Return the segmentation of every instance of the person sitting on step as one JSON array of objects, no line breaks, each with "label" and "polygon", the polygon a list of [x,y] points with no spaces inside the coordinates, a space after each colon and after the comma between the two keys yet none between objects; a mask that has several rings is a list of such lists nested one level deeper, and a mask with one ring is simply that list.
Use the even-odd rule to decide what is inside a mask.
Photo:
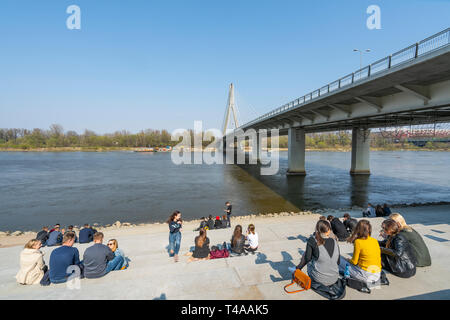
[{"label": "person sitting on step", "polygon": [[251,223],[248,227],[246,236],[246,240],[248,240],[248,245],[247,243],[244,247],[246,251],[252,253],[253,255],[258,248],[259,244],[259,240],[258,235],[255,231],[255,226],[252,224]]},{"label": "person sitting on step", "polygon": [[193,252],[192,251],[192,255],[188,260],[188,262],[202,260],[208,260],[209,258],[210,250],[209,246],[210,242],[209,238],[207,236],[207,232],[205,229],[201,229],[198,236],[194,239],[195,244],[195,248]]},{"label": "person sitting on step", "polygon": [[85,278],[99,278],[104,276],[111,271],[118,270],[123,266],[124,262],[124,258],[119,255],[116,256],[112,250],[107,246],[102,243],[104,236],[102,232],[98,232],[94,234],[94,244],[90,247],[86,249],[83,256],[84,274]]},{"label": "person sitting on step", "polygon": [[238,255],[246,254],[246,253],[244,249],[245,241],[245,237],[242,233],[242,226],[240,225],[236,225],[231,240],[231,244],[230,246],[232,255]]}]

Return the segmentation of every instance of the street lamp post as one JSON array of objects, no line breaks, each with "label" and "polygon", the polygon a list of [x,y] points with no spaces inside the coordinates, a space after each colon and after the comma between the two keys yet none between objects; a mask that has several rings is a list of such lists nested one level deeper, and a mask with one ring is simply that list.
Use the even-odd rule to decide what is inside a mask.
[{"label": "street lamp post", "polygon": [[362,68],[362,57],[363,53],[367,53],[371,52],[371,49],[367,49],[363,51],[358,49],[354,49],[353,51],[355,52],[359,52],[360,54],[360,71]]}]

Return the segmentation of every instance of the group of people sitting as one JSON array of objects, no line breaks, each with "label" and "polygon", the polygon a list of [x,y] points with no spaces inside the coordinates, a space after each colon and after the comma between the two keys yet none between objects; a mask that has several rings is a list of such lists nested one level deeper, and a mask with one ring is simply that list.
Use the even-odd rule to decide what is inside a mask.
[{"label": "group of people sitting", "polygon": [[368,205],[367,209],[363,211],[363,217],[387,217],[392,213],[390,209],[386,203],[383,204],[383,206],[379,205],[379,204],[374,207],[371,203],[368,203]]},{"label": "group of people sitting", "polygon": [[[431,258],[427,247],[419,233],[406,224],[405,219],[398,213],[394,213],[382,222],[380,237],[384,240],[378,241],[372,237],[372,227],[369,221],[365,219],[357,221],[345,213],[343,222],[333,216],[323,217],[317,222],[315,232],[308,238],[306,249],[297,268],[301,270],[305,266],[307,266],[307,272],[312,281],[311,288],[318,293],[330,299],[338,299],[340,295],[345,294],[345,286],[344,277],[363,284],[360,291],[370,292],[370,286],[382,284],[384,276],[383,269],[398,277],[409,278],[415,275],[417,267],[431,266]],[[348,260],[341,257],[339,248],[338,241],[346,241],[354,245],[352,258]]]},{"label": "group of people sitting", "polygon": [[230,215],[231,217],[232,211],[232,206],[231,204],[228,200],[225,204],[225,207],[224,211],[225,213],[222,217],[218,216],[215,217],[215,221],[213,218],[213,215],[209,215],[208,219],[207,220],[205,216],[201,218],[200,226],[195,230],[193,231],[198,231],[202,229],[207,230],[218,229],[227,228],[231,228]]},{"label": "group of people sitting", "polygon": [[219,249],[220,246],[215,246],[210,249],[210,241],[207,235],[207,229],[203,228],[199,230],[199,234],[194,241],[195,246],[193,251],[186,254],[191,256],[188,261],[206,260],[211,259],[212,251],[219,250],[227,250],[231,256],[247,255],[248,253],[255,254],[259,245],[259,240],[258,235],[253,224],[250,224],[245,235],[243,234],[242,225],[236,225],[231,240],[230,244],[224,243],[223,248]]},{"label": "group of people sitting", "polygon": [[[48,285],[51,283],[63,283],[68,281],[73,274],[79,275],[82,278],[99,278],[104,276],[111,271],[126,269],[129,264],[129,260],[121,249],[119,249],[117,239],[110,239],[106,245],[102,244],[104,236],[102,232],[97,232],[91,236],[94,244],[86,249],[83,255],[83,260],[80,261],[79,252],[77,248],[73,246],[76,241],[76,234],[72,231],[66,231],[62,237],[61,246],[53,250],[50,255],[49,266],[45,265],[44,254],[40,249],[43,245],[42,239],[35,239],[28,241],[20,255],[20,269],[16,276],[17,282],[21,284],[35,284]],[[82,229],[80,232],[80,244],[81,242]],[[51,235],[55,230],[50,233],[49,240]]]},{"label": "group of people sitting", "polygon": [[206,230],[220,229],[232,227],[231,226],[229,219],[227,219],[227,215],[223,215],[222,219],[220,219],[220,216],[216,216],[214,220],[212,215],[209,215],[208,220],[205,216],[201,218],[200,226],[195,230],[193,231],[198,231],[203,229]]},{"label": "group of people sitting", "polygon": [[49,232],[48,226],[44,226],[41,231],[36,234],[36,239],[41,241],[42,247],[49,246],[57,246],[62,244],[63,240],[63,236],[68,232],[73,232],[75,235],[75,243],[89,243],[93,241],[93,235],[98,231],[92,227],[88,224],[84,224],[84,227],[80,230],[78,238],[74,230],[74,226],[72,225],[68,226],[67,229],[61,228],[61,226],[58,222]]}]

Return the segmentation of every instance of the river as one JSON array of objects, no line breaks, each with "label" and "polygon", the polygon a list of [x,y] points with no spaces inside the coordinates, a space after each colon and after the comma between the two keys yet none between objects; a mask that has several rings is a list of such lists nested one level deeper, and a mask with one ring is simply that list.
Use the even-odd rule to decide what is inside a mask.
[{"label": "river", "polygon": [[402,204],[450,201],[450,152],[392,151],[383,152],[373,151],[370,158],[371,176],[349,176],[350,152],[306,152],[306,177],[286,176],[287,164],[287,152],[281,152],[280,167],[278,174],[271,176],[259,176],[259,167],[246,165],[174,165],[168,153],[98,152],[0,152],[0,230],[38,230],[43,225],[52,225],[56,223],[79,225],[86,223],[111,224],[118,220],[134,223],[164,221],[173,210],[180,210],[186,220],[223,213],[224,204],[228,199],[232,202],[234,215],[288,211],[316,208],[347,208],[353,206],[365,206],[368,201],[374,203]]}]

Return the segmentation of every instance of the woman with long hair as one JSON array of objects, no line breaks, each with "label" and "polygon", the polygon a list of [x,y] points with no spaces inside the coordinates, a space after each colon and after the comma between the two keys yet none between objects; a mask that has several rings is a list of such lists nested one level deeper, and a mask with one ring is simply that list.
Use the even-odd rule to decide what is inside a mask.
[{"label": "woman with long hair", "polygon": [[178,255],[180,248],[181,240],[182,222],[181,215],[180,211],[177,210],[172,213],[167,222],[169,225],[169,250],[170,256],[173,256],[175,262],[178,262],[179,258],[178,259]]},{"label": "woman with long hair", "polygon": [[44,275],[44,273],[48,271],[48,267],[46,266],[43,258],[44,254],[40,249],[42,245],[41,240],[35,239],[28,241],[20,255],[20,269],[16,276],[16,279],[18,283],[26,285],[29,284],[39,284]]},{"label": "woman with long hair", "polygon": [[409,278],[415,275],[416,271],[416,258],[409,242],[400,233],[400,228],[396,221],[389,219],[382,222],[382,228],[387,238],[385,241],[380,242],[381,248],[381,259],[383,268],[395,275],[404,278]]},{"label": "woman with long hair", "polygon": [[123,270],[129,267],[129,258],[125,256],[124,252],[118,247],[118,242],[116,239],[112,239],[108,241],[107,245],[114,253],[116,257],[120,255],[123,259],[123,263],[119,266],[118,265],[118,270]]},{"label": "woman with long hair", "polygon": [[339,278],[339,272],[340,252],[338,244],[336,240],[330,237],[331,233],[331,226],[329,222],[325,220],[319,220],[316,225],[315,233],[308,239],[306,249],[298,266],[297,269],[302,269],[306,264],[308,267],[307,273],[313,281],[328,287],[334,284],[336,284]]},{"label": "woman with long hair", "polygon": [[393,213],[388,217],[398,223],[400,229],[400,233],[410,244],[417,260],[417,263],[416,267],[422,267],[431,266],[431,257],[428,249],[423,239],[419,233],[407,224],[403,216],[399,213]]},{"label": "woman with long hair", "polygon": [[252,253],[253,255],[258,248],[259,244],[259,239],[258,235],[255,230],[255,226],[252,224],[251,224],[248,226],[246,238],[248,240],[248,244],[244,245],[244,247],[246,251]]},{"label": "woman with long hair", "polygon": [[353,243],[354,247],[352,259],[351,260],[341,259],[339,269],[340,274],[344,274],[347,267],[351,278],[366,282],[366,283],[370,284],[379,280],[381,275],[381,251],[377,240],[371,237],[372,227],[368,220],[363,219],[358,222],[351,236],[346,240],[350,243]]},{"label": "woman with long hair", "polygon": [[209,238],[207,236],[207,231],[203,229],[199,230],[199,234],[195,239],[195,248],[193,252],[191,261],[194,260],[205,260],[209,259],[210,250],[209,246],[210,242]]},{"label": "woman with long hair", "polygon": [[242,226],[240,225],[236,225],[231,240],[231,254],[234,255],[238,255],[245,254],[244,246],[245,242],[245,237],[242,233]]}]

